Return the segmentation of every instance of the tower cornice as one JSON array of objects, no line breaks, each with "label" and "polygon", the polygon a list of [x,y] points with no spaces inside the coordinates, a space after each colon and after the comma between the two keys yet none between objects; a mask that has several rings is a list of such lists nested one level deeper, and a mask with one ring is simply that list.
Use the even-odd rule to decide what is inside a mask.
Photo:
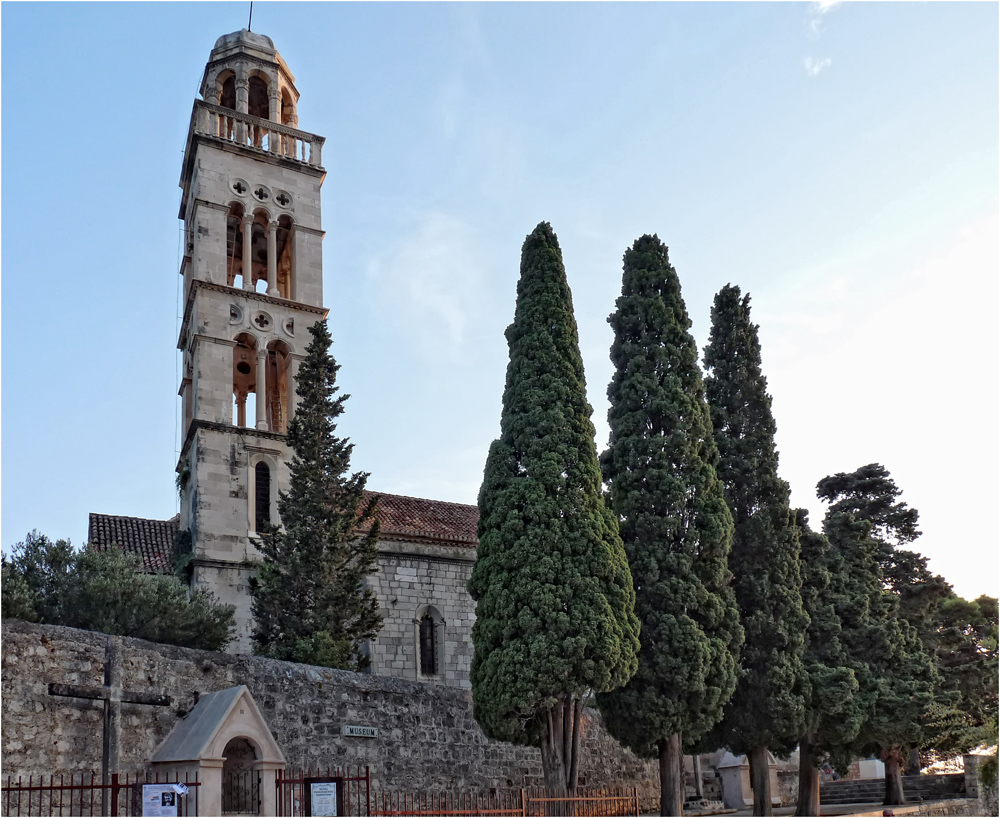
[{"label": "tower cornice", "polygon": [[177,348],[183,350],[186,345],[184,341],[188,333],[194,302],[198,291],[203,289],[253,301],[264,304],[289,308],[316,315],[322,320],[326,320],[330,308],[313,306],[299,302],[267,295],[263,293],[208,282],[198,279],[192,279],[190,288],[178,337]]}]

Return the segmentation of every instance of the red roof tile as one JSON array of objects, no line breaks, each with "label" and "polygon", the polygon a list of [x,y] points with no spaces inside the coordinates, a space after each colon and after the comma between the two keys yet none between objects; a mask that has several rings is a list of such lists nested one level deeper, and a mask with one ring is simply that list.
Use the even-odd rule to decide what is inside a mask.
[{"label": "red roof tile", "polygon": [[[366,491],[366,497],[379,496],[377,511],[382,539],[415,539],[475,547],[478,543],[477,534],[478,510],[477,506]],[[144,570],[151,573],[169,573],[172,569],[172,557],[174,540],[178,527],[178,517],[165,521],[90,513],[88,547],[103,550],[115,547],[140,556]]]},{"label": "red roof tile", "polygon": [[172,556],[175,536],[178,529],[178,515],[166,521],[91,513],[89,519],[88,547],[101,551],[116,547],[139,556],[144,570],[150,573],[170,573],[172,569]]},{"label": "red roof tile", "polygon": [[406,496],[366,491],[366,497],[378,496],[377,516],[380,522],[380,536],[389,539],[405,539],[413,537],[476,547],[477,543],[478,506],[415,498]]}]

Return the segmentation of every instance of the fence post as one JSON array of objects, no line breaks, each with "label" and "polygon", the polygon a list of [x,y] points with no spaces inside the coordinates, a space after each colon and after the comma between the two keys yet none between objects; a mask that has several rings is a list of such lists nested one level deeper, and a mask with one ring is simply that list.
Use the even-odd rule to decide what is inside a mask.
[{"label": "fence post", "polygon": [[370,807],[370,770],[369,765],[366,765],[366,816],[370,816],[371,812]]},{"label": "fence post", "polygon": [[525,789],[523,788],[521,789],[522,811],[522,816],[527,816],[528,814],[527,798]]},{"label": "fence post", "polygon": [[638,816],[640,815],[640,807],[638,789],[634,788],[633,792],[635,797],[635,815]]}]

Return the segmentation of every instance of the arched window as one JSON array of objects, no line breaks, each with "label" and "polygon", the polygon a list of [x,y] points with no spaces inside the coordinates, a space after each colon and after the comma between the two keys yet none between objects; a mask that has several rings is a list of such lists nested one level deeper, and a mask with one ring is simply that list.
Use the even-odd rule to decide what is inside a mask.
[{"label": "arched window", "polygon": [[276,231],[277,285],[280,297],[287,299],[293,299],[294,295],[293,288],[294,264],[293,253],[293,223],[290,217],[286,215],[281,215],[278,220],[278,226]]},{"label": "arched window", "polygon": [[436,675],[438,671],[437,666],[437,656],[436,631],[434,619],[428,611],[421,619],[419,626],[420,668],[421,674],[427,676]]},{"label": "arched window", "polygon": [[242,287],[243,273],[243,253],[244,231],[243,227],[244,209],[242,205],[234,201],[230,206],[227,218],[227,285],[233,287]]},{"label": "arched window", "polygon": [[236,88],[234,75],[231,74],[222,81],[220,97],[220,106],[232,110],[236,111]]},{"label": "arched window", "polygon": [[239,427],[252,428],[256,425],[256,407],[255,402],[250,403],[250,410],[253,414],[252,421],[248,417],[248,395],[258,390],[258,360],[256,339],[249,333],[243,332],[236,336],[233,354],[233,424]]},{"label": "arched window", "polygon": [[254,499],[254,530],[261,533],[271,521],[271,513],[270,509],[271,501],[271,480],[270,469],[266,462],[260,461],[254,467],[255,478]]},{"label": "arched window", "polygon": [[266,119],[269,118],[269,111],[268,88],[267,82],[259,76],[250,76],[249,81],[248,112],[250,115]]},{"label": "arched window", "polygon": [[268,343],[265,381],[266,391],[265,408],[269,431],[282,434],[286,433],[289,416],[289,400],[295,386],[290,382],[290,349],[283,341],[275,340]]}]

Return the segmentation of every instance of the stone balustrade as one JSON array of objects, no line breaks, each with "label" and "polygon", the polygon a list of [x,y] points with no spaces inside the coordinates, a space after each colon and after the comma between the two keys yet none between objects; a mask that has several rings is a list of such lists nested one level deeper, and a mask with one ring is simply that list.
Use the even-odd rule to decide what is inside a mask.
[{"label": "stone balustrade", "polygon": [[315,167],[322,167],[322,149],[325,138],[258,117],[249,115],[201,101],[196,101],[193,118],[193,128],[195,133],[233,143],[270,154],[288,158]]}]

